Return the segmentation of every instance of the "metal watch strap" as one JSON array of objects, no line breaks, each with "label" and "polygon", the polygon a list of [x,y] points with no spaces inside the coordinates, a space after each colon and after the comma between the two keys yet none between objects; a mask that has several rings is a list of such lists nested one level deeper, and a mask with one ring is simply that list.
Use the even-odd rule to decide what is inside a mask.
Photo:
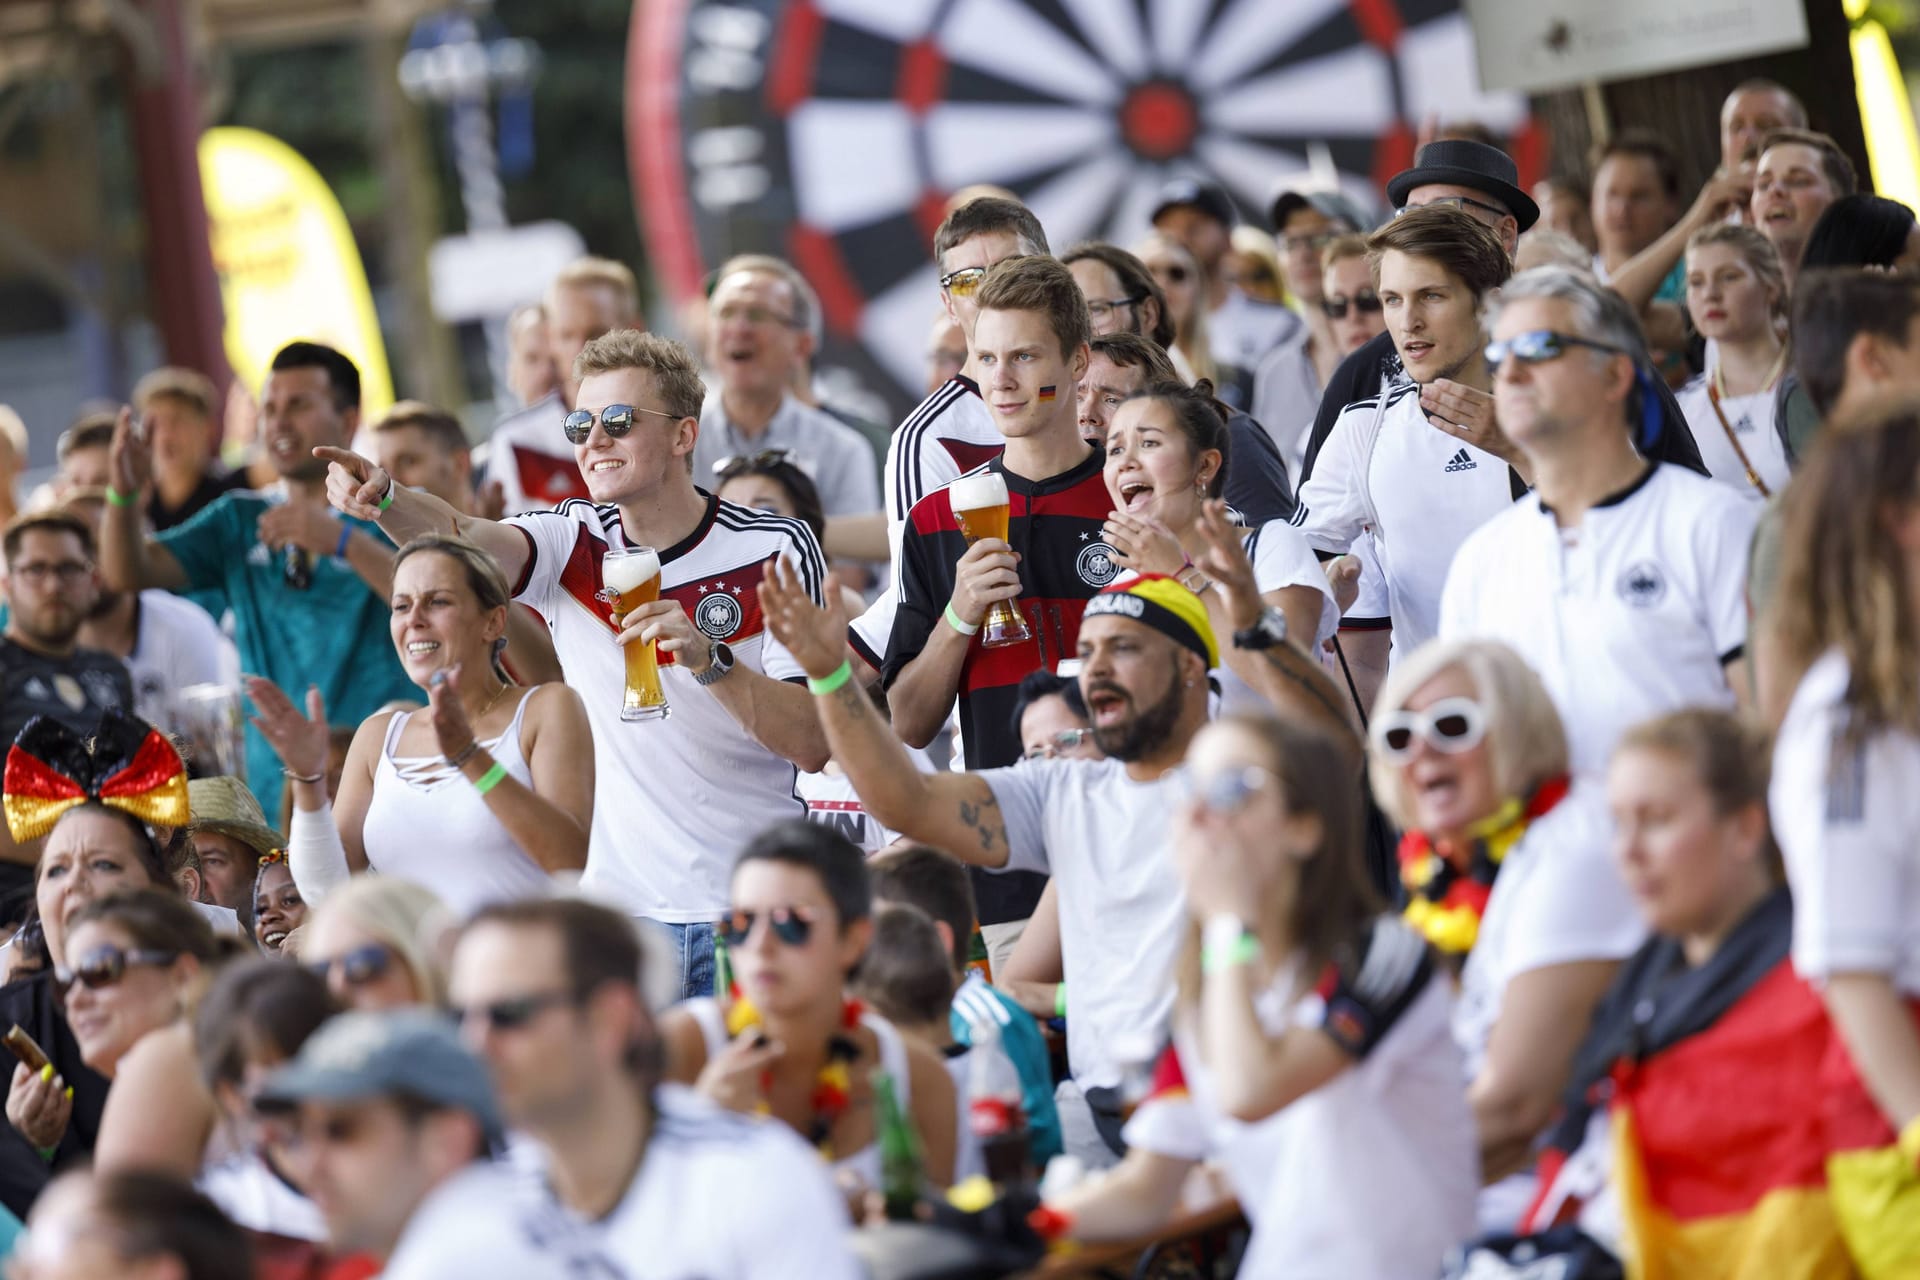
[{"label": "metal watch strap", "polygon": [[735,661],[733,653],[729,646],[722,642],[712,641],[710,645],[710,662],[708,668],[693,677],[699,687],[709,687],[723,678],[733,669]]}]

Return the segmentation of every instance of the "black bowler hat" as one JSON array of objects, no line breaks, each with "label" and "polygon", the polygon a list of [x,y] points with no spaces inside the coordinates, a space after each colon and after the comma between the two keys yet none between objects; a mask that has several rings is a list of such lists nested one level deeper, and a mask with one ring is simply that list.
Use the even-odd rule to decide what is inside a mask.
[{"label": "black bowler hat", "polygon": [[1420,149],[1414,167],[1395,176],[1387,185],[1387,195],[1395,210],[1404,207],[1409,192],[1416,187],[1434,184],[1458,186],[1480,191],[1496,199],[1516,218],[1520,232],[1528,230],[1538,220],[1539,210],[1535,201],[1517,186],[1517,169],[1509,155],[1495,147],[1462,138],[1433,141]]}]

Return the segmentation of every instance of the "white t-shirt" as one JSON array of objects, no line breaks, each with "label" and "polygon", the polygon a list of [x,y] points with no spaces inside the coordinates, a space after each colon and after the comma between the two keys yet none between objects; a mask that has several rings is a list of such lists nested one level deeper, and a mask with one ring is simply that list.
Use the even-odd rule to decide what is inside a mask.
[{"label": "white t-shirt", "polygon": [[486,445],[487,479],[500,481],[508,515],[553,509],[570,498],[587,499],[588,492],[572,446],[566,439],[561,426],[568,411],[556,392],[499,421]]},{"label": "white t-shirt", "polygon": [[[1254,1229],[1241,1274],[1349,1280],[1354,1277],[1431,1278],[1444,1251],[1472,1234],[1479,1151],[1461,1080],[1460,1056],[1448,1033],[1449,992],[1446,981],[1432,976],[1368,1055],[1322,1086],[1260,1122],[1244,1123],[1225,1115],[1192,1027],[1176,1024],[1174,1042],[1185,1089],[1157,1092],[1135,1112],[1124,1133],[1129,1145],[1185,1160],[1213,1159],[1222,1165]],[[1294,1026],[1319,1027],[1324,1019],[1325,999],[1315,992],[1289,1002],[1297,975],[1287,970],[1256,1001],[1256,1014],[1267,1033],[1277,1036]],[[1391,1230],[1381,1230],[1382,1207],[1391,1213]]]},{"label": "white t-shirt", "polygon": [[[1245,544],[1254,567],[1257,586],[1262,594],[1300,585],[1321,593],[1321,606],[1314,636],[1304,645],[1310,653],[1318,655],[1320,644],[1336,632],[1340,615],[1320,561],[1300,533],[1283,522],[1273,520],[1247,535]],[[1220,712],[1226,713],[1272,714],[1272,706],[1224,663],[1212,673],[1220,685]],[[1230,635],[1216,638],[1224,645],[1231,642]]]},{"label": "white t-shirt", "polygon": [[1905,995],[1920,996],[1920,845],[1914,840],[1920,821],[1920,739],[1900,731],[1880,732],[1862,745],[1848,744],[1842,731],[1848,721],[1843,699],[1852,675],[1845,656],[1833,650],[1814,663],[1800,683],[1776,738],[1769,807],[1795,902],[1793,955],[1796,971],[1813,982],[1844,973],[1886,974]]},{"label": "white t-shirt", "polygon": [[1463,973],[1453,1017],[1454,1038],[1463,1055],[1469,1080],[1479,1075],[1507,985],[1518,975],[1540,968],[1581,961],[1618,960],[1628,957],[1643,941],[1647,930],[1611,856],[1612,824],[1598,783],[1579,783],[1550,811],[1533,822],[1502,862]]},{"label": "white t-shirt", "polygon": [[1042,760],[978,772],[991,786],[1005,826],[1011,853],[1008,869],[1051,873],[1057,885],[1064,978],[1073,994],[1067,1030],[1070,1067],[1082,1088],[1119,1087],[1131,1061],[1144,1066],[1163,1040],[1174,996],[1173,964],[1185,922],[1184,893],[1169,850],[1170,821],[1185,791],[1183,768],[1146,784],[1131,780],[1120,760]]},{"label": "white t-shirt", "polygon": [[782,1280],[789,1277],[854,1280],[862,1275],[848,1248],[848,1214],[821,1161],[785,1125],[721,1111],[683,1088],[664,1084],[656,1089],[656,1122],[637,1175],[619,1204],[605,1218],[587,1222],[555,1200],[539,1174],[498,1164],[473,1165],[436,1189],[416,1212],[383,1273],[384,1280],[471,1280],[475,1277],[579,1277],[601,1280]]},{"label": "white t-shirt", "polygon": [[[600,600],[602,555],[609,546],[627,546],[617,507],[574,500],[555,511],[511,517],[505,522],[526,536],[531,555],[514,595],[547,619],[567,680],[584,699],[595,746],[596,797],[584,885],[641,916],[676,923],[712,920],[727,908],[730,874],[738,852],[752,836],[776,821],[806,816],[795,788],[797,769],[756,742],[709,691],[663,654],[661,679],[671,711],[665,720],[622,722],[620,712],[625,676],[623,652],[612,641],[609,606]],[[663,599],[677,599],[704,636],[729,644],[737,665],[784,681],[805,678],[801,668],[765,629],[756,591],[769,556],[780,555],[795,567],[811,598],[819,602],[824,568],[818,544],[805,524],[709,498],[702,523],[676,547],[660,549]]]},{"label": "white t-shirt", "polygon": [[1747,471],[1727,434],[1730,425],[1749,461],[1771,493],[1781,493],[1790,478],[1790,469],[1775,418],[1776,398],[1772,388],[1746,396],[1722,398],[1717,414],[1709,394],[1710,373],[1696,376],[1674,394],[1710,475],[1754,502],[1765,502],[1765,496],[1748,480]]},{"label": "white t-shirt", "polygon": [[126,662],[134,689],[134,713],[151,723],[178,731],[176,698],[180,690],[191,685],[209,683],[234,686],[227,672],[237,669],[237,658],[227,661],[234,647],[211,616],[198,605],[165,590],[143,590],[138,595],[135,645]]},{"label": "white t-shirt", "polygon": [[1420,408],[1419,387],[1408,384],[1346,407],[1333,427],[1303,488],[1292,522],[1318,551],[1346,553],[1364,530],[1373,532],[1373,550],[1387,585],[1395,651],[1406,654],[1438,633],[1441,594],[1456,550],[1473,531],[1514,503],[1511,473],[1505,462],[1434,427]]},{"label": "white t-shirt", "polygon": [[1655,464],[1635,485],[1591,508],[1580,525],[1563,531],[1536,493],[1514,504],[1470,536],[1455,558],[1442,605],[1440,634],[1448,640],[1478,638],[1504,641],[1520,653],[1541,677],[1562,716],[1576,774],[1597,778],[1624,729],[1655,716],[1691,705],[1731,709],[1735,702],[1723,664],[1743,655],[1748,623],[1744,592],[1749,548],[1759,509],[1722,485],[1679,467]]},{"label": "white t-shirt", "polygon": [[211,1199],[229,1219],[247,1230],[291,1239],[324,1242],[328,1238],[326,1224],[317,1205],[273,1172],[258,1156],[245,1152],[204,1167],[195,1178],[195,1186]]}]

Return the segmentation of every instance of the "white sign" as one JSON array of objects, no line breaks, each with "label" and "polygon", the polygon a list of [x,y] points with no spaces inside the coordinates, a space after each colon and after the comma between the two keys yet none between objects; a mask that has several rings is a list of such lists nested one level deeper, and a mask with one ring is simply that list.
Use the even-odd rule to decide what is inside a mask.
[{"label": "white sign", "polygon": [[1474,35],[1482,88],[1545,92],[1582,84],[1629,78],[1806,46],[1808,39],[1803,0],[1574,0],[1465,0]]},{"label": "white sign", "polygon": [[540,300],[551,281],[566,265],[586,252],[582,238],[570,225],[556,221],[545,221],[507,229],[484,231],[443,238],[429,252],[429,281],[432,306],[439,319],[451,323],[507,316],[517,307]]}]

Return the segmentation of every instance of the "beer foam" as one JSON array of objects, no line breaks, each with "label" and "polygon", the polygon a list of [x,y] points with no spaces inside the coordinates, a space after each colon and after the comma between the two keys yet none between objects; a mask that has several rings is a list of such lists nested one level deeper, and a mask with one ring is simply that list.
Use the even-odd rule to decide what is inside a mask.
[{"label": "beer foam", "polygon": [[607,557],[603,563],[603,583],[608,589],[622,593],[630,591],[660,574],[661,564],[657,553],[649,549],[637,554]]},{"label": "beer foam", "polygon": [[948,487],[952,509],[956,511],[970,511],[1009,505],[1009,496],[1004,477],[998,471],[984,470],[956,478]]}]

